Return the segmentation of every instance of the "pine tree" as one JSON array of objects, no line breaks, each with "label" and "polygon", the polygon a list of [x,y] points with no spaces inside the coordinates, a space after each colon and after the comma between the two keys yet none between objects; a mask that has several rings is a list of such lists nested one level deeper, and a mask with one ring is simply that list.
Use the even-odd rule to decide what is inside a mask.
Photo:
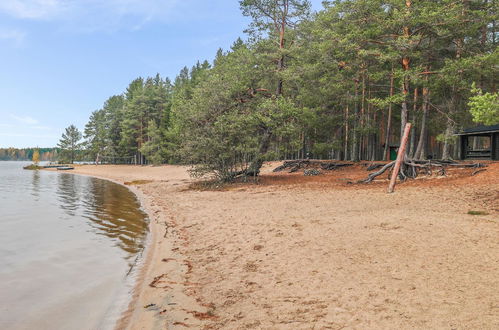
[{"label": "pine tree", "polygon": [[61,154],[60,156],[63,161],[69,161],[69,163],[73,164],[77,153],[80,149],[81,146],[80,141],[82,139],[82,135],[75,125],[71,125],[65,129],[65,133],[63,133],[61,138],[57,146],[61,149]]}]

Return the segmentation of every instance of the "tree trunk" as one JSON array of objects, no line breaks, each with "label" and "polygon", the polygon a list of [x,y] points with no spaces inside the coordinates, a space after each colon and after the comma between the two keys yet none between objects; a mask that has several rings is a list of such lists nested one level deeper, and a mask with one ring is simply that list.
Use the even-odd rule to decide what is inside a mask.
[{"label": "tree trunk", "polygon": [[[453,120],[451,118],[456,111],[458,106],[459,92],[455,83],[452,87],[452,98],[449,107],[447,123],[445,132],[443,149],[442,158],[446,160],[451,158],[450,152],[451,144],[451,137],[455,128]],[[464,43],[463,37],[456,40],[456,60],[460,59],[463,51]],[[462,16],[465,18],[466,14],[465,6],[463,6]],[[466,5],[466,0],[463,0],[463,4]]]},{"label": "tree trunk", "polygon": [[[401,121],[400,140],[402,140],[406,124],[408,120],[408,112],[407,99],[409,92],[409,86],[410,82],[409,81],[408,71],[410,70],[410,59],[407,55],[402,58],[402,65],[404,72],[402,82],[402,89],[404,98],[403,99],[401,113]],[[403,26],[403,37],[409,39],[410,37],[410,28],[407,26]],[[410,15],[410,9],[412,5],[412,0],[406,0],[406,7],[407,15]]]},{"label": "tree trunk", "polygon": [[416,129],[415,125],[416,119],[417,104],[418,96],[418,88],[414,89],[413,110],[411,116],[412,120],[413,128],[411,131],[410,137],[410,141],[409,152],[408,151],[409,158],[413,158],[415,150],[415,142],[416,134],[415,129]]},{"label": "tree trunk", "polygon": [[[365,118],[366,120],[365,111],[366,89],[365,74],[365,70],[362,75],[362,92],[361,103],[360,126],[361,128],[365,128]],[[359,150],[359,154],[358,158],[359,160],[364,159],[366,159],[365,154],[366,150],[365,141],[365,135],[366,135],[363,131],[360,135],[360,141],[359,141],[361,144]]]},{"label": "tree trunk", "polygon": [[429,98],[429,91],[428,87],[423,87],[423,101],[422,110],[423,110],[421,122],[421,128],[420,135],[417,147],[414,158],[421,160],[426,158],[426,140],[427,136],[426,131],[427,131],[426,124],[428,114]]},{"label": "tree trunk", "polygon": [[352,161],[359,161],[358,152],[358,135],[357,131],[358,125],[358,111],[359,113],[358,104],[358,80],[355,80],[354,103],[354,119],[355,117],[354,123],[352,140],[351,157]]},{"label": "tree trunk", "polygon": [[[408,121],[408,113],[407,98],[409,91],[409,79],[404,73],[404,76],[402,80],[403,99],[401,109],[401,123],[400,140],[402,140],[403,135],[405,126]],[[408,70],[408,63],[410,62],[407,62],[407,69],[404,70]]]},{"label": "tree trunk", "polygon": [[[371,161],[375,161],[376,160],[377,152],[377,142],[378,136],[376,133],[372,133],[371,136],[371,154],[370,159]],[[376,113],[374,113],[373,116],[373,121],[376,126],[377,117]]]},{"label": "tree trunk", "polygon": [[[387,160],[390,141],[391,130],[392,112],[392,103],[390,102],[388,110],[387,126],[385,140],[385,145],[383,153],[383,160]],[[393,64],[392,66],[392,70],[390,78],[390,97],[392,97],[394,93],[394,83]]]},{"label": "tree trunk", "polygon": [[406,148],[410,131],[411,129],[411,124],[409,123],[408,122],[404,128],[398,153],[397,158],[395,162],[391,177],[390,182],[388,189],[388,193],[392,193],[393,192],[397,177],[403,161],[404,161],[406,153]]},{"label": "tree trunk", "polygon": [[[250,165],[246,175],[258,175],[263,164],[263,160],[265,155],[269,149],[271,140],[273,133],[269,128],[265,128],[262,138],[258,154]],[[289,2],[285,0],[284,5],[285,9],[279,23],[275,22],[279,26],[278,30],[279,34],[279,49],[280,53],[284,49],[285,45],[285,36]],[[276,90],[276,97],[281,96],[283,91],[283,81],[280,75],[285,66],[285,59],[283,54],[281,53],[279,57],[277,65],[278,79]]]},{"label": "tree trunk", "polygon": [[272,131],[268,128],[264,130],[258,153],[248,168],[246,172],[246,176],[258,176],[264,161],[264,157],[268,150],[269,149],[272,136]]},{"label": "tree trunk", "polygon": [[443,150],[442,155],[442,159],[446,160],[451,159],[450,152],[450,146],[451,148],[450,141],[451,143],[450,138],[452,136],[454,129],[453,121],[449,118],[448,117],[447,124],[445,134]]},{"label": "tree trunk", "polygon": [[[279,49],[281,53],[284,48],[285,46],[285,40],[286,18],[286,14],[288,13],[285,13],[282,18],[280,26],[279,35]],[[277,67],[277,69],[278,75],[280,75],[281,71],[283,70],[285,65],[284,60],[285,62],[284,56],[281,54],[278,60]],[[282,77],[278,76],[278,79],[276,91],[276,96],[278,96],[282,95],[283,88],[283,84]]]},{"label": "tree trunk", "polygon": [[348,158],[348,153],[349,135],[349,107],[347,103],[345,110],[345,132],[344,151],[344,160],[347,160]]}]

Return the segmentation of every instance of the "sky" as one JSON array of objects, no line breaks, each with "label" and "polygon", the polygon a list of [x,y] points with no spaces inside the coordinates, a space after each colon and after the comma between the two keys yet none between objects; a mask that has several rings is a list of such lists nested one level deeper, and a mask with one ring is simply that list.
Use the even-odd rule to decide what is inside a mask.
[{"label": "sky", "polygon": [[[191,67],[198,61],[208,60],[212,61],[218,48],[228,49],[238,37],[245,38],[244,29],[249,25],[249,19],[241,15],[238,0],[0,0],[0,147],[51,147],[56,145],[65,127],[73,124],[82,130],[91,112],[100,108],[108,97],[122,93],[134,78],[153,76],[157,73],[173,80],[183,66]],[[312,0],[313,11],[322,9],[321,0]]]}]

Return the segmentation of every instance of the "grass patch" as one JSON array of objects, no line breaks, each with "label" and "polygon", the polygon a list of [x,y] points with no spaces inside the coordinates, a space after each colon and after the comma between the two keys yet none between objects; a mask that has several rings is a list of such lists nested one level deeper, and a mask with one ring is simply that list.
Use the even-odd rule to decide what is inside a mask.
[{"label": "grass patch", "polygon": [[467,213],[467,214],[472,215],[489,215],[489,213],[485,211],[475,210],[469,210]]},{"label": "grass patch", "polygon": [[200,181],[194,182],[189,185],[189,189],[193,190],[204,191],[222,191],[227,190],[231,183],[227,183],[213,180],[208,180],[210,181]]},{"label": "grass patch", "polygon": [[123,183],[126,185],[141,185],[151,183],[154,181],[152,180],[135,180],[127,182]]},{"label": "grass patch", "polygon": [[214,179],[209,180],[196,181],[189,184],[189,188],[186,190],[211,191],[228,191],[250,185],[256,185],[260,183],[260,177],[253,178],[253,177],[249,178],[241,177],[233,181],[226,182]]}]

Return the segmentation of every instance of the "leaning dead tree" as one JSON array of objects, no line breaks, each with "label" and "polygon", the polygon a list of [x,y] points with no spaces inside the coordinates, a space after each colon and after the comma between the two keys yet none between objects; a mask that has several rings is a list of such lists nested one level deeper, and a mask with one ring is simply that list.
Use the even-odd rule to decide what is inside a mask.
[{"label": "leaning dead tree", "polygon": [[[368,183],[373,181],[377,177],[390,170],[390,183],[388,189],[389,193],[393,192],[397,176],[402,182],[410,178],[415,179],[422,171],[426,175],[430,175],[437,170],[439,175],[446,175],[447,170],[449,167],[460,168],[477,168],[486,167],[483,163],[461,164],[451,160],[433,160],[424,161],[412,159],[409,159],[405,151],[407,144],[409,135],[411,128],[411,123],[406,123],[400,146],[396,160],[383,166],[377,171],[369,174],[367,178],[358,182],[361,183]],[[473,172],[473,175],[478,173],[478,170]],[[370,166],[372,169],[378,168]]]},{"label": "leaning dead tree", "polygon": [[[397,177],[402,181],[409,179],[414,179],[422,173],[427,176],[431,176],[435,171],[441,176],[445,176],[449,168],[472,168],[476,170],[470,175],[475,175],[485,170],[486,165],[481,163],[460,163],[450,160],[427,160],[427,161],[411,159],[407,157],[406,148],[411,127],[411,123],[406,123],[401,142],[400,148],[398,152],[396,160],[386,164],[373,163],[371,164],[364,164],[368,171],[376,170],[368,175],[366,179],[358,181],[358,183],[369,183],[386,172],[389,172],[390,182],[388,189],[389,193],[393,192]],[[304,175],[318,175],[321,173],[319,169],[326,170],[334,170],[343,167],[355,165],[352,163],[343,163],[332,161],[325,162],[323,161],[305,159],[307,160],[298,160],[286,161],[281,165],[274,169],[273,172],[287,171],[291,173],[304,169]]]},{"label": "leaning dead tree", "polygon": [[399,149],[392,173],[389,186],[388,189],[388,193],[392,193],[394,190],[394,188],[398,174],[399,174],[402,163],[406,156],[406,149],[410,131],[413,124],[409,123],[405,123],[405,127],[401,141],[401,145]]},{"label": "leaning dead tree", "polygon": [[[478,170],[488,166],[482,163],[477,163],[465,164],[452,161],[434,160],[422,161],[405,158],[398,174],[398,178],[403,181],[410,179],[414,179],[422,174],[430,177],[434,172],[442,176],[447,174],[449,168],[472,168]],[[393,161],[384,165],[378,170],[369,174],[366,179],[358,181],[358,183],[369,183],[386,172],[391,173],[395,165],[395,161]]]}]

